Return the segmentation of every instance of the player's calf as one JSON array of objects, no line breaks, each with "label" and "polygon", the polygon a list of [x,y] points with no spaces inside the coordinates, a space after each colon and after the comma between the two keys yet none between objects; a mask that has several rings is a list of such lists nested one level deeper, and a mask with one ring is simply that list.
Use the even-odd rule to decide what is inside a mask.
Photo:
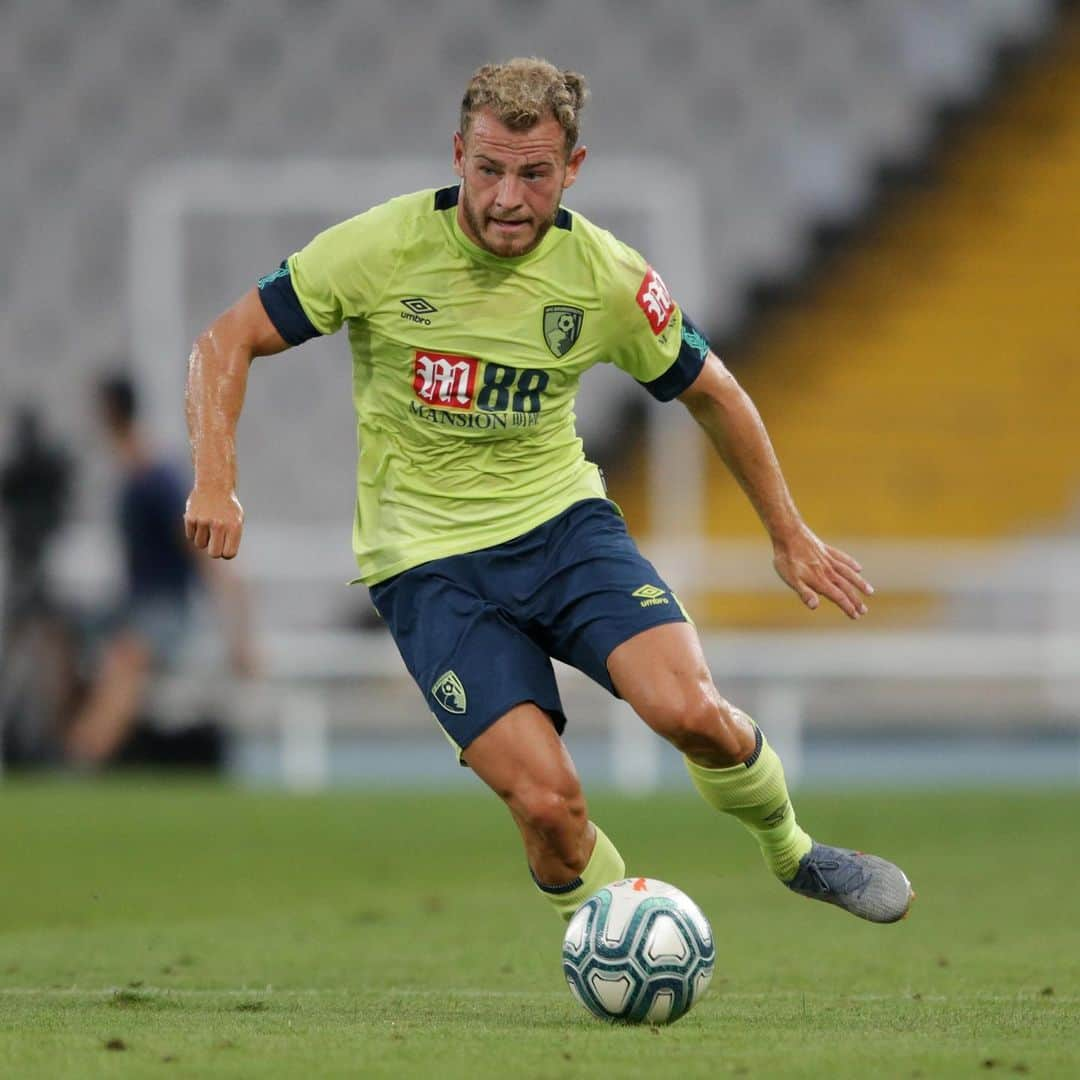
[{"label": "player's calf", "polygon": [[781,762],[761,731],[742,713],[753,732],[754,745],[750,754],[737,765],[713,769],[686,756],[685,763],[695,787],[709,805],[738,819],[754,836],[770,869],[782,882],[790,881],[796,874],[801,860],[811,848],[811,839],[798,825],[788,792]]},{"label": "player's calf", "polygon": [[673,745],[689,759],[707,768],[723,768],[740,764],[750,756],[755,746],[754,726],[746,716],[727,702],[709,685],[694,685],[691,689],[673,690],[664,700],[636,704],[639,713],[649,726]]},{"label": "player's calf", "polygon": [[580,904],[603,886],[625,876],[625,865],[617,850],[601,829],[589,820],[586,802],[575,774],[567,773],[558,786],[519,782],[513,789],[498,792],[510,810],[522,836],[531,876],[539,891],[561,917],[568,920]]},{"label": "player's calf", "polygon": [[591,849],[586,862],[580,873],[571,880],[555,883],[546,880],[532,868],[532,875],[536,886],[560,916],[568,921],[583,902],[604,886],[625,876],[625,864],[618,851],[599,827],[591,824],[590,833]]},{"label": "player's calf", "polygon": [[581,789],[567,791],[531,786],[508,796],[505,800],[521,832],[531,869],[540,880],[558,884],[576,878],[585,867],[592,848],[593,836],[589,826],[587,807]]},{"label": "player's calf", "polygon": [[737,767],[708,768],[687,757],[685,761],[695,787],[710,805],[739,819],[755,838],[771,871],[795,893],[832,904],[870,921],[888,923],[905,917],[914,895],[907,877],[898,867],[881,858],[813,842],[808,834],[798,825],[788,792],[781,762],[755,724],[755,751]]}]

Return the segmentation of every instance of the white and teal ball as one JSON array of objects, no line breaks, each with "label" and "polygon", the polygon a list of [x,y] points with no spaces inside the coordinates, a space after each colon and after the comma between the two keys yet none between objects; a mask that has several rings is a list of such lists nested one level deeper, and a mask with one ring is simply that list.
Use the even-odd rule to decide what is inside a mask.
[{"label": "white and teal ball", "polygon": [[628,878],[605,886],[581,905],[570,921],[565,934],[562,955],[563,969],[572,993],[590,1012],[603,1019],[634,1023],[665,1024],[679,1019],[703,996],[711,980],[715,958],[715,944],[710,924],[698,906],[682,891],[661,881],[647,878]]}]

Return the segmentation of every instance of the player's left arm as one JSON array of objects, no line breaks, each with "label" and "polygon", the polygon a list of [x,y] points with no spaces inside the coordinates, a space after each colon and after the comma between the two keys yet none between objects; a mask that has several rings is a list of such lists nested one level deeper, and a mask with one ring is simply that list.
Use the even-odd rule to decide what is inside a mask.
[{"label": "player's left arm", "polygon": [[678,397],[707,434],[726,465],[748,497],[771,538],[776,572],[802,599],[808,608],[816,609],[821,595],[833,602],[852,619],[857,619],[868,610],[863,598],[873,593],[873,587],[862,577],[859,563],[846,553],[823,542],[805,524],[794,503],[766,429],[755,404],[718,357],[710,350],[699,375]]}]

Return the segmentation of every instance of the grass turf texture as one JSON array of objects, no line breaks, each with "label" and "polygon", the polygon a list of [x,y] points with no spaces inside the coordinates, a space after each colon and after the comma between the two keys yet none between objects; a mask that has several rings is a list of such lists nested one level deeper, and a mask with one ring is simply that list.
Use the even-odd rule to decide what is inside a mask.
[{"label": "grass turf texture", "polygon": [[613,1027],[594,1020],[570,998],[559,968],[560,925],[530,885],[514,828],[488,794],[337,794],[301,797],[144,780],[103,784],[15,782],[0,789],[3,882],[0,897],[0,1076],[470,1077],[867,1076],[1080,1075],[1080,873],[1076,858],[1078,792],[799,796],[800,818],[821,839],[883,852],[904,865],[920,893],[911,918],[897,926],[877,927],[787,893],[768,876],[750,838],[688,794],[637,800],[595,796],[593,813],[619,845],[631,871],[675,882],[702,904],[719,939],[712,992],[687,1018],[665,1029]]}]

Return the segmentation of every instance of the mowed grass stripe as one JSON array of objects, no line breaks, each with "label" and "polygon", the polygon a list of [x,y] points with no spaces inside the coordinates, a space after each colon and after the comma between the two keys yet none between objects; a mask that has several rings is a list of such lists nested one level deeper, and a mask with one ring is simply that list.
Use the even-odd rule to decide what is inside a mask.
[{"label": "mowed grass stripe", "polygon": [[592,810],[638,872],[672,881],[689,891],[713,921],[720,949],[713,991],[683,1022],[664,1030],[612,1028],[594,1021],[569,998],[559,967],[560,927],[528,882],[515,829],[487,793],[343,793],[301,798],[201,785],[132,781],[99,785],[8,782],[0,791],[4,891],[0,895],[0,1076],[151,1075],[232,1076],[500,1076],[716,1076],[967,1076],[989,1067],[1052,1076],[1079,1075],[1080,934],[1074,901],[1080,882],[1074,859],[1080,792],[798,795],[800,818],[822,839],[888,854],[908,870],[920,895],[911,917],[898,926],[876,927],[792,896],[768,878],[753,845],[735,823],[717,819],[689,793],[644,800],[597,796]]}]

